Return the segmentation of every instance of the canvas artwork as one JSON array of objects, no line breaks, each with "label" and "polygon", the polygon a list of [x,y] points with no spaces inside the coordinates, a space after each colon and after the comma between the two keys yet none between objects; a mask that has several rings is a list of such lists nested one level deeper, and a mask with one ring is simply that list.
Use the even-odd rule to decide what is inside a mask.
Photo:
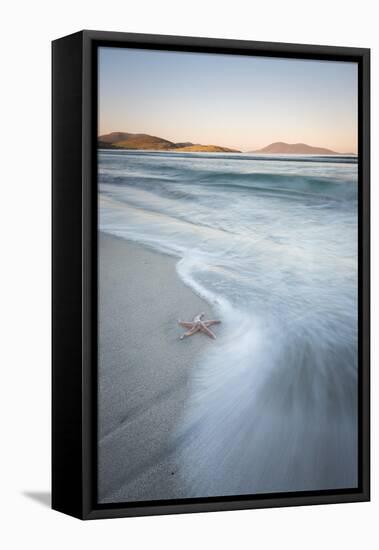
[{"label": "canvas artwork", "polygon": [[110,504],[227,496],[282,494],[358,488],[358,64],[353,62],[103,46],[98,48],[97,157],[98,205],[98,344],[97,491],[99,504]]}]

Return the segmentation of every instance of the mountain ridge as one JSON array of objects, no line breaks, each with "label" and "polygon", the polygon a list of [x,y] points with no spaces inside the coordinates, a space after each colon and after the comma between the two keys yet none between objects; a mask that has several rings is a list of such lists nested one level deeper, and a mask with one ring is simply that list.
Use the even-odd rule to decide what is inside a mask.
[{"label": "mountain ridge", "polygon": [[292,144],[284,142],[274,142],[258,150],[248,152],[253,153],[261,153],[280,154],[324,154],[337,155],[342,154],[335,151],[326,148],[320,147],[316,147],[303,143],[298,143]]},{"label": "mountain ridge", "polygon": [[236,149],[229,148],[216,145],[209,145],[195,144],[191,142],[174,142],[152,135],[141,133],[114,132],[98,136],[98,148],[120,149],[133,150],[152,150],[161,151],[184,152],[241,152]]},{"label": "mountain ridge", "polygon": [[[174,152],[224,152],[241,153],[237,149],[211,144],[206,145],[193,143],[188,141],[184,142],[175,142],[156,136],[144,133],[134,133],[117,131],[98,136],[98,147],[112,149],[139,150],[167,151]],[[351,153],[340,153],[327,148],[313,146],[303,143],[274,142],[258,150],[248,151],[248,153],[257,154],[269,154],[306,155],[342,155]]]}]

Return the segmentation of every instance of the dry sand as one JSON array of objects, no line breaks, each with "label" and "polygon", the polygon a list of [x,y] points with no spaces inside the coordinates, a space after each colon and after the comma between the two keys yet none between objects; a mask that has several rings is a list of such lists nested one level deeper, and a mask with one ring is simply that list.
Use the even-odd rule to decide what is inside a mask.
[{"label": "dry sand", "polygon": [[179,338],[183,331],[177,324],[177,319],[189,320],[202,310],[211,317],[211,308],[180,281],[175,269],[176,259],[152,251],[142,246],[105,234],[99,235],[99,477],[98,481],[99,503],[180,498],[184,497],[176,455],[179,443],[176,434],[177,423],[184,410],[190,389],[190,378],[193,367],[202,350],[213,343],[205,335],[199,334],[181,341]]}]

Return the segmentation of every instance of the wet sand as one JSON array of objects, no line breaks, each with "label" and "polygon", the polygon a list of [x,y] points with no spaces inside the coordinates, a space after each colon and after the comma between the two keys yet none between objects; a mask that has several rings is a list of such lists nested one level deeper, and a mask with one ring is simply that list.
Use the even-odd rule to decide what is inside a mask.
[{"label": "wet sand", "polygon": [[100,503],[180,498],[185,497],[176,458],[178,448],[182,442],[175,440],[177,424],[185,409],[189,394],[191,372],[200,354],[211,342],[203,333],[184,340],[179,339],[183,331],[177,324],[177,319],[189,320],[201,310],[211,317],[211,307],[182,283],[175,270],[175,259],[122,239],[100,233],[99,243],[99,447],[98,491]]}]

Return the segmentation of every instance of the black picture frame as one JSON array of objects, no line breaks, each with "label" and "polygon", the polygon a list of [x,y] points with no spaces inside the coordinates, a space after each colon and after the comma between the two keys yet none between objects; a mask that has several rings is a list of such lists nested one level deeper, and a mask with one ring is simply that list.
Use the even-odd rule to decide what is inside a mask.
[{"label": "black picture frame", "polygon": [[[290,506],[366,501],[370,499],[370,354],[370,210],[369,205],[370,183],[370,50],[360,48],[257,42],[247,41],[93,31],[82,31],[54,41],[52,45],[52,116],[53,195],[52,200],[53,222],[52,279],[52,508],[81,519],[89,519]],[[96,369],[97,351],[97,100],[96,52],[101,45],[144,49],[270,56],[290,58],[353,61],[358,63],[359,145],[359,244],[358,251],[359,273],[359,384],[359,488],[352,490],[320,491],[240,496],[141,502],[125,504],[98,504],[96,496],[97,432]]]}]

